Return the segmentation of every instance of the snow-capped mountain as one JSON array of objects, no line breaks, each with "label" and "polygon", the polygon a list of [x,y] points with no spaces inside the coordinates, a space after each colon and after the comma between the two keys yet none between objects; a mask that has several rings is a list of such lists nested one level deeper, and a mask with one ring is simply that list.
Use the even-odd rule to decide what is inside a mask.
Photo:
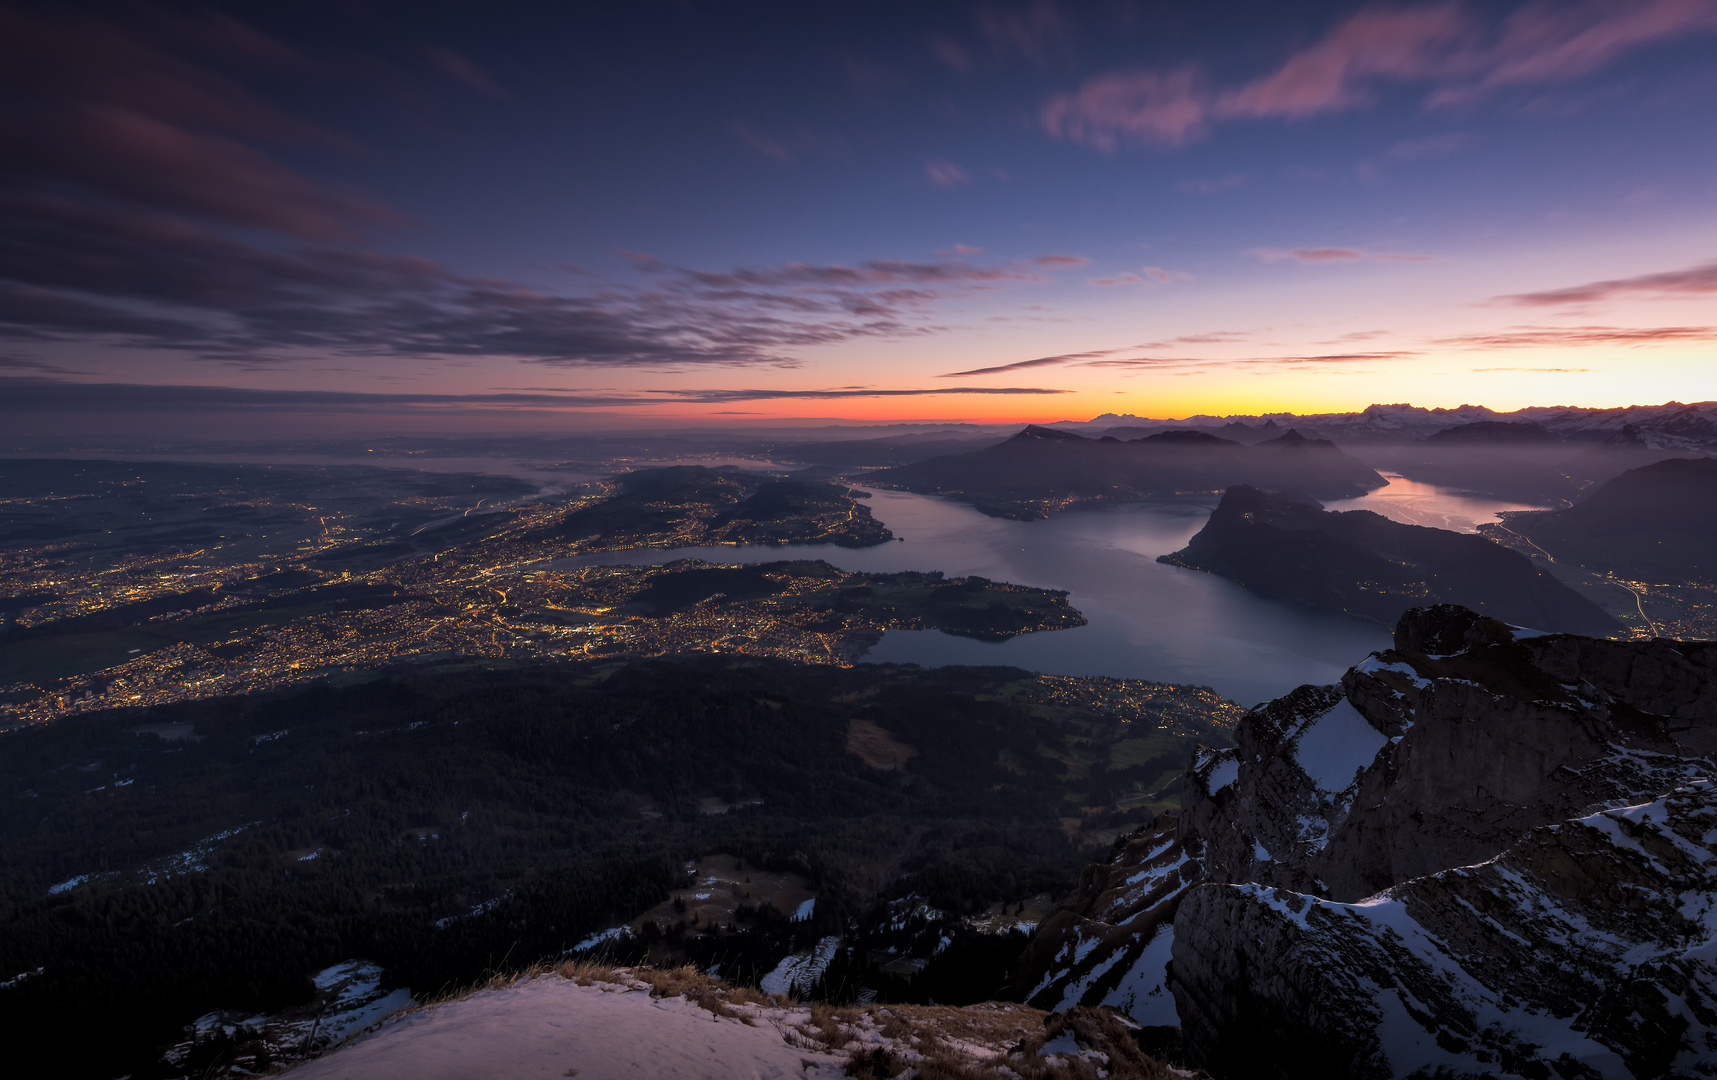
[{"label": "snow-capped mountain", "polygon": [[1482,406],[1464,405],[1453,408],[1424,408],[1406,404],[1374,404],[1359,412],[1314,414],[1281,413],[1220,416],[1198,415],[1177,419],[1144,418],[1132,415],[1104,414],[1084,423],[1069,422],[1052,426],[1080,430],[1193,428],[1213,431],[1224,430],[1247,441],[1292,428],[1305,435],[1350,444],[1415,441],[1452,427],[1476,423],[1536,423],[1566,442],[1597,443],[1624,436],[1653,449],[1717,451],[1717,402],[1684,403],[1670,402],[1659,405],[1600,408],[1565,406],[1536,406],[1505,413]]}]

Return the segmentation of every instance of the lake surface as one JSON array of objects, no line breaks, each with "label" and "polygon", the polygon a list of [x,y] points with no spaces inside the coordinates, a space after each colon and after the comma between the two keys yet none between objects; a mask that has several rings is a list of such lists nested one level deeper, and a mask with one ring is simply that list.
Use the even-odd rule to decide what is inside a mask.
[{"label": "lake surface", "polygon": [[[1204,524],[1216,499],[1175,500],[1065,512],[1041,521],[1021,522],[988,517],[967,506],[929,496],[877,490],[868,501],[874,515],[902,540],[857,551],[827,545],[727,546],[611,552],[558,561],[554,565],[645,564],[690,557],[734,564],[817,558],[848,571],[933,570],[1068,591],[1070,602],[1086,616],[1089,625],[1071,630],[1031,633],[995,644],[929,631],[889,631],[865,660],[925,664],[1004,664],[1052,674],[1117,676],[1206,685],[1246,706],[1275,697],[1303,683],[1330,683],[1372,651],[1388,647],[1391,635],[1383,627],[1347,618],[1310,613],[1260,598],[1223,578],[1155,562],[1156,556],[1180,549]],[[1469,530],[1515,504],[1466,496],[1393,477],[1390,486],[1363,498],[1330,503],[1330,509],[1370,509],[1399,521]]]}]

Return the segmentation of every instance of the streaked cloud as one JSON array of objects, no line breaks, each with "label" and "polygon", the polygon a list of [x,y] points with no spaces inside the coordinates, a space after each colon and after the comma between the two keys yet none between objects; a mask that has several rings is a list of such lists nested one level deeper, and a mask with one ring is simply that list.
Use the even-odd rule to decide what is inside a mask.
[{"label": "streaked cloud", "polygon": [[1385,151],[1384,156],[1393,161],[1413,161],[1445,156],[1469,148],[1475,142],[1471,135],[1459,132],[1452,132],[1396,142]]},{"label": "streaked cloud", "polygon": [[1191,194],[1210,195],[1239,188],[1247,185],[1251,180],[1250,175],[1242,173],[1232,173],[1221,177],[1182,181],[1177,186],[1178,190]]},{"label": "streaked cloud", "polygon": [[1717,340],[1717,326],[1652,327],[1640,328],[1605,326],[1587,326],[1560,328],[1528,326],[1496,332],[1437,339],[1436,344],[1470,348],[1511,348],[1589,346],[1638,346],[1691,341]]},{"label": "streaked cloud", "polygon": [[463,55],[443,46],[426,44],[423,49],[424,55],[438,68],[468,88],[486,96],[503,101],[507,96],[483,68]]},{"label": "streaked cloud", "polygon": [[503,389],[487,393],[449,394],[255,389],[215,386],[72,382],[47,378],[23,378],[0,375],[0,413],[25,411],[126,412],[196,411],[210,409],[285,412],[432,410],[439,414],[447,409],[512,410],[639,408],[669,404],[726,404],[752,401],[965,396],[1045,396],[1069,393],[1061,389],[1033,387],[949,387],[915,388],[855,386],[801,389],[667,389],[626,392],[537,388]]},{"label": "streaked cloud", "polygon": [[1493,27],[1468,5],[1450,2],[1410,7],[1371,7],[1349,16],[1318,41],[1290,55],[1279,67],[1246,83],[1225,87],[1214,85],[1196,64],[1105,73],[1049,99],[1040,110],[1039,122],[1048,135],[1110,153],[1125,145],[1181,146],[1204,136],[1217,123],[1251,120],[1298,120],[1370,106],[1389,84],[1428,84],[1427,109],[1467,103],[1506,87],[1566,82],[1592,73],[1629,51],[1717,29],[1717,7],[1704,0],[1646,0],[1634,2],[1597,1],[1577,4],[1529,4]]},{"label": "streaked cloud", "polygon": [[1126,272],[1113,276],[1090,279],[1089,284],[1100,287],[1110,287],[1130,285],[1164,285],[1176,281],[1193,280],[1193,275],[1189,273],[1169,270],[1154,266],[1146,266],[1136,272]]},{"label": "streaked cloud", "polygon": [[1681,270],[1666,271],[1598,281],[1559,289],[1508,295],[1498,298],[1504,301],[1527,306],[1551,306],[1593,302],[1629,297],[1671,298],[1701,296],[1717,293],[1717,260]]},{"label": "streaked cloud", "polygon": [[[1290,355],[1223,357],[1158,356],[1120,356],[1169,343],[1155,343],[1150,345],[1128,348],[1053,355],[999,365],[942,374],[939,378],[957,378],[983,376],[1041,367],[1064,366],[1104,369],[1159,370],[1169,368],[1235,365],[1274,365],[1339,364],[1410,359],[1422,354],[1410,351],[1389,351],[1310,355]],[[1189,338],[1175,339],[1175,343],[1218,343],[1210,336],[1196,336]],[[1232,340],[1225,335],[1221,340]]]},{"label": "streaked cloud", "polygon": [[805,157],[840,159],[847,155],[849,148],[846,139],[834,131],[818,131],[804,125],[798,125],[784,131],[772,133],[759,125],[737,122],[732,129],[739,141],[758,153],[782,164],[791,165]]},{"label": "streaked cloud", "polygon": [[1091,264],[1092,260],[1085,256],[1066,254],[1048,254],[1036,257],[1031,260],[1035,265],[1051,271],[1058,270],[1082,268]]},{"label": "streaked cloud", "polygon": [[1264,262],[1294,261],[1306,265],[1316,265],[1349,262],[1424,262],[1433,260],[1433,256],[1422,254],[1366,251],[1362,249],[1342,247],[1298,247],[1289,249],[1273,248],[1251,248],[1247,253]]},{"label": "streaked cloud", "polygon": [[926,162],[924,168],[926,178],[933,184],[939,187],[948,188],[967,186],[972,183],[972,176],[969,170],[953,162],[943,159],[933,159]]}]

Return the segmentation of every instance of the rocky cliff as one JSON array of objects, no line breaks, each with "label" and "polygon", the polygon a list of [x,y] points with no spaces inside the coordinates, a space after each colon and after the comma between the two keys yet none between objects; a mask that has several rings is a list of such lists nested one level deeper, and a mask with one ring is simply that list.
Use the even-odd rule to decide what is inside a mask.
[{"label": "rocky cliff", "polygon": [[1166,1023],[1158,986],[1172,994],[1189,1059],[1220,1076],[1717,1076],[1717,876],[1717,792],[1717,642],[1624,642],[1521,630],[1463,608],[1446,605],[1409,611],[1396,626],[1394,648],[1369,657],[1334,686],[1308,686],[1251,711],[1237,724],[1233,748],[1200,751],[1184,776],[1182,815],[1119,843],[1109,865],[1088,871],[1082,891],[1043,926],[1020,983],[1047,1007],[1110,1003],[1148,1024]]}]

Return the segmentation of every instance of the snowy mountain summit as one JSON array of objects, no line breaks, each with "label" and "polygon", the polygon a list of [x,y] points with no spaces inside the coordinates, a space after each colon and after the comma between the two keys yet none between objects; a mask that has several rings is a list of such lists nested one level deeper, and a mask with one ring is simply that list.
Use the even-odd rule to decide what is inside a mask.
[{"label": "snowy mountain summit", "polygon": [[1049,1007],[1112,1004],[1146,1025],[1180,1024],[1188,1059],[1220,1077],[1717,1077],[1717,661],[1717,643],[1608,640],[1524,630],[1452,605],[1410,610],[1396,626],[1394,648],[1371,656],[1332,687],[1306,687],[1252,710],[1237,724],[1234,748],[1199,753],[1183,779],[1183,812],[1119,843],[1109,864],[1088,870],[1083,890],[1046,922],[1019,981],[1032,1002]]}]

